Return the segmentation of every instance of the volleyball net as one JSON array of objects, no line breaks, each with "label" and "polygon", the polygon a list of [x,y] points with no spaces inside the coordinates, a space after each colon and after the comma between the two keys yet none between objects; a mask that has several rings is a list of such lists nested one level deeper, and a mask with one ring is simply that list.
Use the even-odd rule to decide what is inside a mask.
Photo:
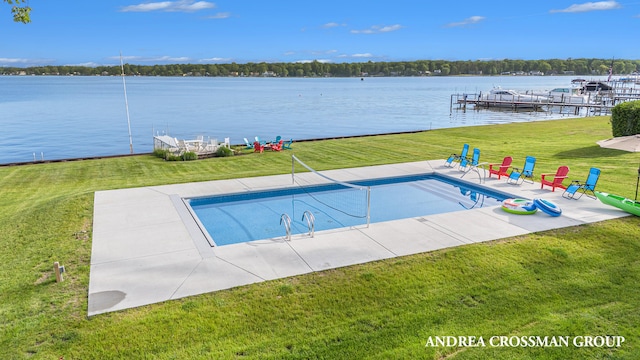
[{"label": "volleyball net", "polygon": [[345,216],[357,219],[362,219],[369,227],[370,219],[370,196],[371,190],[370,186],[363,186],[337,180],[319,172],[308,166],[294,155],[292,155],[292,180],[293,184],[299,186],[309,198],[318,204],[341,214]]}]

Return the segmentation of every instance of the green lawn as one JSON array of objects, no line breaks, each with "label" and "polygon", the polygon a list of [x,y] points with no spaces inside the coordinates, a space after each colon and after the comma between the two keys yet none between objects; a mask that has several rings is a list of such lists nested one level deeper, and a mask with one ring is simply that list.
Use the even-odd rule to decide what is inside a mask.
[{"label": "green lawn", "polygon": [[[187,162],[166,162],[148,155],[21,166],[0,167],[0,334],[0,359],[41,359],[309,359],[640,359],[640,258],[640,218],[632,217],[467,246],[288,278],[87,318],[87,307],[94,191],[100,190],[289,173],[292,153],[318,170],[444,158],[467,143],[482,150],[481,161],[500,162],[505,155],[514,156],[514,165],[523,165],[525,155],[537,156],[536,173],[554,172],[559,165],[569,165],[571,179],[585,180],[591,166],[602,168],[598,189],[634,198],[640,154],[599,148],[594,142],[611,136],[609,117],[586,118],[438,130],[419,133],[293,143],[293,151],[269,152]],[[534,347],[424,347],[429,337],[445,336],[560,336],[582,336],[617,335],[627,339],[620,348]],[[65,282],[56,283],[53,269],[54,260],[66,266]],[[592,200],[583,198],[586,207]]]}]

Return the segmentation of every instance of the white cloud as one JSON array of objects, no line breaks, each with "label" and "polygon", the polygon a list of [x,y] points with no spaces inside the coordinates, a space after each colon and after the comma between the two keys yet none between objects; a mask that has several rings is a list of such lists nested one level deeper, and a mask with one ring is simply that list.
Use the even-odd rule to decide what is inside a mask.
[{"label": "white cloud", "polygon": [[373,57],[373,54],[369,53],[363,53],[361,54],[354,54],[350,55],[350,57],[355,58],[369,58]]},{"label": "white cloud", "polygon": [[360,30],[351,30],[351,33],[356,34],[373,34],[390,32],[400,30],[403,26],[396,24],[397,25],[385,26],[373,26],[368,29]]},{"label": "white cloud", "polygon": [[193,12],[217,7],[214,3],[203,1],[183,0],[178,1],[173,1],[153,2],[126,6],[120,9],[121,12],[149,12],[153,11],[176,12]]},{"label": "white cloud", "polygon": [[330,28],[346,26],[346,24],[341,24],[333,22],[329,22],[331,23],[327,23],[321,26],[324,28]]},{"label": "white cloud", "polygon": [[216,63],[220,62],[227,63],[232,61],[232,59],[230,58],[226,58],[215,57],[211,58],[203,59],[198,60],[198,62],[203,63],[209,63],[213,62]]},{"label": "white cloud", "polygon": [[453,27],[464,26],[479,23],[479,22],[484,20],[486,18],[482,16],[472,16],[460,22],[456,22],[447,24],[446,27]]},{"label": "white cloud", "polygon": [[[189,57],[177,57],[165,56],[153,57],[131,56],[123,56],[122,59],[126,62],[130,62],[145,63],[149,62],[156,63],[184,63],[192,61]],[[120,57],[111,57],[110,59],[116,60],[120,61]]]},{"label": "white cloud", "polygon": [[212,19],[225,19],[231,17],[231,14],[228,12],[221,12],[214,15],[208,16],[205,18]]},{"label": "white cloud", "polygon": [[552,13],[562,12],[567,13],[572,13],[585,12],[606,10],[610,10],[614,9],[621,8],[621,5],[615,1],[602,1],[598,2],[589,2],[581,4],[574,4],[565,9],[553,10],[549,11]]},{"label": "white cloud", "polygon": [[14,58],[0,58],[0,66],[4,67],[9,66],[20,66],[18,67],[27,66],[34,66],[47,65],[56,61],[53,59],[36,59]]},{"label": "white cloud", "polygon": [[33,60],[17,58],[0,58],[0,63],[9,64],[13,64],[28,63],[33,62]]},{"label": "white cloud", "polygon": [[84,62],[86,63],[69,64],[63,65],[66,66],[73,66],[90,67],[96,67],[105,65],[94,62]]},{"label": "white cloud", "polygon": [[330,55],[338,52],[334,49],[329,49],[331,50],[323,50],[313,51],[309,51],[310,54],[315,55]]},{"label": "white cloud", "polygon": [[151,58],[143,59],[143,61],[150,62],[165,62],[180,63],[187,62],[191,61],[191,58],[187,57],[179,57],[161,56],[163,57]]},{"label": "white cloud", "polygon": [[370,53],[357,53],[355,54],[342,54],[336,57],[341,58],[357,59],[370,58],[374,58],[378,57]]}]

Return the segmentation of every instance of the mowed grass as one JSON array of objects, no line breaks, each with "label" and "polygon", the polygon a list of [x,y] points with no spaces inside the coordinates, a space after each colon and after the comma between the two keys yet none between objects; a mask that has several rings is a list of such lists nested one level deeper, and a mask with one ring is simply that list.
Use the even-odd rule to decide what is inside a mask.
[{"label": "mowed grass", "polygon": [[[415,255],[288,278],[87,318],[87,308],[94,192],[101,190],[290,173],[292,153],[319,170],[445,158],[467,143],[482,150],[481,161],[500,162],[505,155],[514,156],[514,165],[522,165],[526,155],[537,156],[536,173],[553,172],[562,164],[571,167],[570,178],[584,180],[591,166],[603,169],[598,189],[634,198],[640,154],[599,148],[595,141],[611,137],[609,116],[438,130],[428,132],[294,143],[293,150],[186,162],[165,162],[147,155],[107,159],[7,167],[0,167],[0,359],[74,359],[492,359],[640,359],[640,262],[640,218],[632,217]],[[536,347],[424,347],[429,337],[444,336],[524,336],[580,336],[615,335],[627,338],[620,348]],[[65,282],[56,283],[53,269],[54,260],[66,266]],[[593,200],[585,198],[578,201],[586,206]],[[460,213],[460,224],[464,227],[464,213]]]}]

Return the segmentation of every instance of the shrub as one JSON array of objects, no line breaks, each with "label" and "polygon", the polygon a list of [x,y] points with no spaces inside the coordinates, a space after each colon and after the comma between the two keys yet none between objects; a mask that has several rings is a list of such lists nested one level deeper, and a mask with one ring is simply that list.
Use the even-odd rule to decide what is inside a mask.
[{"label": "shrub", "polygon": [[183,161],[182,156],[169,153],[168,152],[166,156],[164,159],[167,161]]},{"label": "shrub", "polygon": [[220,146],[216,151],[215,154],[216,157],[226,157],[234,155],[233,151],[231,149],[224,146]]},{"label": "shrub", "polygon": [[633,135],[640,133],[640,101],[628,101],[619,104],[612,108],[612,115],[611,119],[612,129],[612,133],[614,137]]},{"label": "shrub", "polygon": [[182,158],[184,161],[197,160],[198,158],[197,154],[194,152],[185,152],[182,156]]},{"label": "shrub", "polygon": [[197,159],[197,155],[194,153],[190,153],[193,155],[187,155],[189,156],[185,157],[186,153],[182,155],[177,155],[170,152],[169,150],[165,149],[154,149],[153,153],[153,156],[164,159],[166,161],[175,161],[190,160],[194,160],[191,158],[195,156],[195,159]]},{"label": "shrub", "polygon": [[168,150],[164,149],[154,149],[153,154],[153,156],[160,158],[165,159],[169,153]]}]

